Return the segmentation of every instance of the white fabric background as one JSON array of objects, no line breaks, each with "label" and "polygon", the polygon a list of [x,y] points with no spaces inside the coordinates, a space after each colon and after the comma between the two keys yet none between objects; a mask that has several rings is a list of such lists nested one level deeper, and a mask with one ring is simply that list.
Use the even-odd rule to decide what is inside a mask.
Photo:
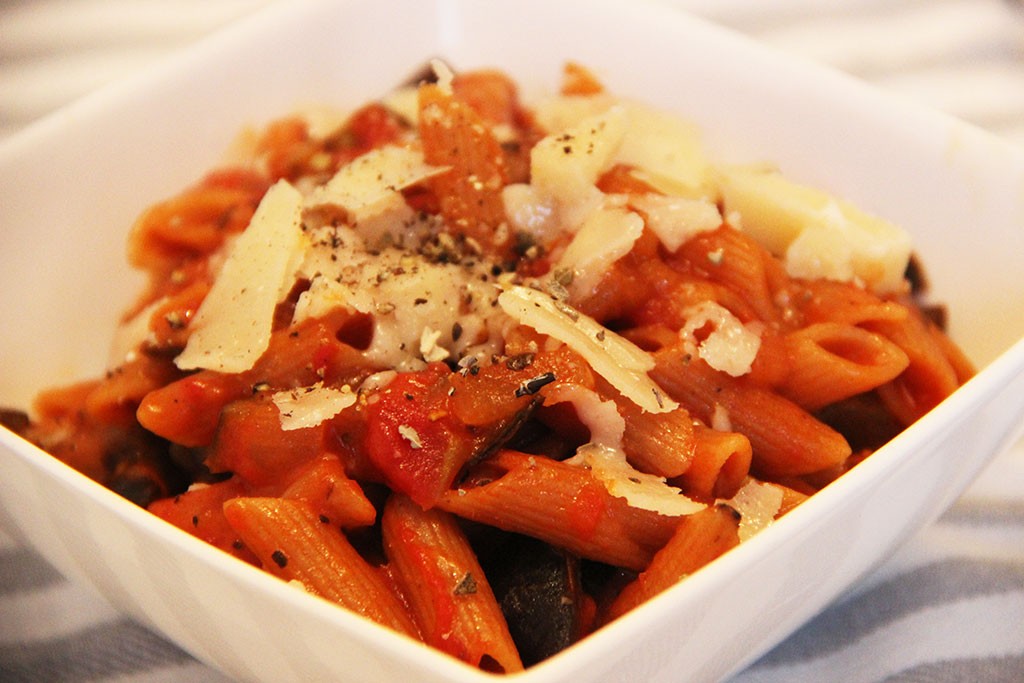
[{"label": "white fabric background", "polygon": [[[1024,681],[1024,443],[995,462],[952,509],[837,603],[733,681],[739,683],[818,681],[882,682],[973,681]],[[843,69],[885,89],[963,118],[1018,144],[1024,144],[1024,10],[1008,0],[671,0],[674,4],[751,35],[772,46]],[[0,3],[0,140],[56,108],[104,84],[141,69],[227,23],[267,4],[269,0],[6,0]],[[224,682],[223,676],[201,665],[166,641],[124,618],[82,588],[69,583],[35,554],[0,531],[0,681],[107,681],[111,683]]]}]

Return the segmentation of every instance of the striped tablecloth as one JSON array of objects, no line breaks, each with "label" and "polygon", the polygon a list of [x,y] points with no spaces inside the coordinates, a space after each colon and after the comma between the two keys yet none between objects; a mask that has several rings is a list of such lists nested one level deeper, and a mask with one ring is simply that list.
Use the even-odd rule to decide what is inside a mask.
[{"label": "striped tablecloth", "polygon": [[[765,683],[805,681],[897,682],[1024,681],[1024,442],[997,460],[952,508],[846,596],[734,679],[733,683]],[[838,67],[884,88],[972,122],[1024,145],[1024,10],[1008,0],[672,0],[678,6],[742,31],[772,46]],[[140,69],[226,23],[266,5],[269,0],[5,0],[0,5],[0,140],[55,108],[111,80]],[[0,529],[0,681],[156,683],[165,681],[222,682],[227,680],[155,634],[125,618],[82,587],[70,583],[31,550]]]}]

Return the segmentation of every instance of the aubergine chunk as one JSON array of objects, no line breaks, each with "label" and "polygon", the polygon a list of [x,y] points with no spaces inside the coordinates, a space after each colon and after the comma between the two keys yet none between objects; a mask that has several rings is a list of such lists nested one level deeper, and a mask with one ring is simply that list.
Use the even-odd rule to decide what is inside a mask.
[{"label": "aubergine chunk", "polygon": [[529,666],[550,657],[578,640],[582,632],[581,611],[584,597],[581,591],[580,562],[575,556],[533,538],[508,533],[500,544],[492,548],[482,560],[486,574],[507,621],[524,665]]}]

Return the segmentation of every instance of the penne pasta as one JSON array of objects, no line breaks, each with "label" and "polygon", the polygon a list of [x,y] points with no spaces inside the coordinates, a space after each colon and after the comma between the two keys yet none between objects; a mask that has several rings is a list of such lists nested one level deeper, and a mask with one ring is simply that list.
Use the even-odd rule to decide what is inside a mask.
[{"label": "penne pasta", "polygon": [[666,545],[658,551],[644,571],[639,574],[636,580],[626,586],[607,610],[605,620],[611,620],[617,618],[657,595],[739,543],[738,531],[739,513],[725,505],[718,505],[688,516],[683,519]]},{"label": "penne pasta", "polygon": [[773,322],[777,321],[780,315],[774,293],[787,279],[780,263],[771,257],[768,251],[749,236],[731,227],[725,226],[715,231],[698,235],[686,242],[676,256],[676,267],[698,275],[703,279],[720,285],[737,296],[743,303],[743,310],[727,307],[742,318]]},{"label": "penne pasta", "polygon": [[749,474],[753,456],[753,450],[749,439],[743,433],[728,431],[719,431],[698,423],[695,427],[695,448],[690,467],[680,475],[670,479],[670,483],[682,489],[688,496],[705,501],[731,498],[739,489]]},{"label": "penne pasta", "polygon": [[882,321],[872,323],[871,327],[887,337],[907,355],[909,364],[905,372],[886,385],[879,388],[879,392],[891,412],[905,425],[910,424],[936,405],[961,383],[965,370],[960,362],[956,367],[946,353],[945,345],[938,341],[929,322],[918,314],[910,314],[900,322]]},{"label": "penne pasta", "polygon": [[909,362],[907,355],[901,348],[884,337],[859,327],[844,324],[823,322],[812,324],[788,334],[785,340],[787,352],[791,360],[790,369],[779,389],[780,393],[807,410],[812,412],[825,406],[872,390],[892,381],[907,369]]},{"label": "penne pasta", "polygon": [[749,472],[752,455],[749,439],[738,433],[711,430],[682,408],[666,413],[647,413],[629,401],[616,398],[616,406],[624,419],[623,450],[631,463],[639,469],[668,479],[690,497],[702,500],[732,497]]},{"label": "penne pasta", "polygon": [[438,506],[463,518],[542,539],[553,545],[568,549],[583,557],[630,569],[641,569],[667,540],[678,522],[676,518],[629,506],[624,499],[614,497],[585,469],[545,458],[506,450],[499,453],[460,487],[445,494]]},{"label": "penne pasta", "polygon": [[240,497],[224,502],[224,514],[245,545],[258,559],[264,569],[285,580],[298,582],[304,590],[337,603],[350,610],[411,637],[418,637],[418,630],[398,596],[391,590],[379,570],[364,559],[337,528],[321,520],[308,505],[302,502],[280,498]]},{"label": "penne pasta", "polygon": [[391,573],[402,590],[426,642],[474,666],[505,673],[521,670],[523,666],[498,603],[478,561],[455,517],[441,510],[424,510],[404,496],[394,495],[386,503],[382,517],[382,538]]},{"label": "penne pasta", "polygon": [[749,387],[711,368],[699,359],[693,358],[682,344],[660,350],[656,353],[657,365],[652,375],[669,394],[706,423],[724,422],[729,430],[739,431],[749,438],[753,451],[751,470],[762,477],[769,479],[805,474],[833,467],[841,463],[850,455],[851,448],[841,435],[786,398],[757,387]]},{"label": "penne pasta", "polygon": [[348,476],[340,459],[335,454],[325,454],[300,470],[297,476],[281,493],[282,498],[297,500],[307,503],[322,521],[347,529],[371,526],[377,519],[376,509],[357,481]]},{"label": "penne pasta", "polygon": [[489,128],[482,125],[480,116],[470,104],[460,101],[433,85],[424,85],[419,92],[419,130],[426,162],[439,167],[448,167],[448,171],[430,181],[434,193],[440,200],[440,210],[448,225],[458,226],[468,236],[498,255],[507,253],[511,236],[496,229],[505,221],[501,190],[507,182],[504,157],[501,147]]}]

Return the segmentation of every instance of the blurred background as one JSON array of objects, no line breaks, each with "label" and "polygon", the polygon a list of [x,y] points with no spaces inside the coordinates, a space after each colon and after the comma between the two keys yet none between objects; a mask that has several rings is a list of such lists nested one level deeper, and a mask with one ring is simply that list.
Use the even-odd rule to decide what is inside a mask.
[{"label": "blurred background", "polygon": [[[1024,9],[1018,0],[686,0],[664,1],[743,32],[780,49],[825,63],[1024,144]],[[274,0],[1,0],[0,5],[0,139],[55,108],[110,81],[142,69],[220,27]]]},{"label": "blurred background", "polygon": [[[997,461],[950,511],[835,605],[735,679],[734,683],[817,681],[897,682],[1024,681],[1024,446],[1019,445]],[[1024,8],[1014,0],[663,0],[668,3],[745,33],[777,49],[836,67],[881,88],[970,122],[1016,145],[1024,145]],[[269,4],[273,0],[0,0],[0,142],[61,106],[108,83],[146,69],[162,58]],[[197,683],[226,683],[225,679],[141,626],[121,616],[84,589],[67,582],[40,557],[0,530],[0,681],[104,681],[122,683],[156,683],[187,680]]]}]

